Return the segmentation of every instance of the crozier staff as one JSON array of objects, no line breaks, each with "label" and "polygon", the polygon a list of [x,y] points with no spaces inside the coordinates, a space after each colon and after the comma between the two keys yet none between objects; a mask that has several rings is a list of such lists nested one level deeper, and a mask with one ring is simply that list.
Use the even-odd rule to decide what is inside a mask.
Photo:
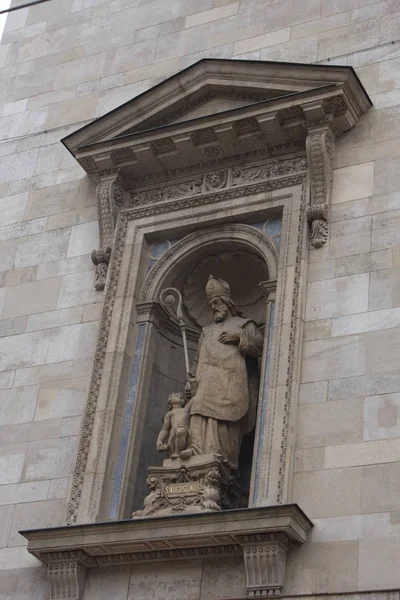
[{"label": "crozier staff", "polygon": [[191,377],[192,393],[190,427],[191,446],[179,454],[183,459],[195,454],[216,453],[233,468],[237,468],[242,435],[253,429],[258,390],[258,371],[257,358],[262,355],[263,338],[256,324],[252,320],[241,317],[241,313],[231,299],[229,283],[210,275],[206,287],[206,295],[213,313],[214,323],[203,328]]}]

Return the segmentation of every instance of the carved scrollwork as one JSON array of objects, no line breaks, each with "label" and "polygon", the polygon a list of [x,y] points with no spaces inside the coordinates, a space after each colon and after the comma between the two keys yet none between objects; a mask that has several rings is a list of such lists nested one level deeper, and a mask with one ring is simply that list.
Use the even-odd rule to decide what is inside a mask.
[{"label": "carved scrollwork", "polygon": [[307,171],[307,160],[304,156],[295,159],[275,161],[262,165],[252,167],[224,169],[209,172],[180,183],[159,187],[148,190],[130,192],[131,206],[138,207],[168,201],[186,198],[190,199],[200,195],[221,190],[229,191],[240,186],[258,183]]},{"label": "carved scrollwork", "polygon": [[117,213],[117,209],[122,207],[124,203],[124,190],[116,177],[100,182],[97,189],[98,208],[100,243],[100,248],[92,251],[91,258],[93,263],[96,267],[95,281],[94,286],[97,291],[104,290],[107,275],[108,265],[110,261]]},{"label": "carved scrollwork", "polygon": [[306,141],[306,147],[309,166],[311,197],[311,204],[307,209],[307,217],[311,227],[311,243],[314,248],[319,248],[324,245],[327,241],[329,233],[328,220],[331,194],[332,176],[332,162],[334,151],[334,136],[329,124],[314,131],[310,131]]}]

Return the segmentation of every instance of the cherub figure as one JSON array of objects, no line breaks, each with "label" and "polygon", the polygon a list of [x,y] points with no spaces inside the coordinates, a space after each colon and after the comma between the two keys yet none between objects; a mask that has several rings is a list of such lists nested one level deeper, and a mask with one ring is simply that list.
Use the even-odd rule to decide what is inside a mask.
[{"label": "cherub figure", "polygon": [[156,446],[158,451],[169,451],[170,458],[177,458],[181,452],[187,448],[189,441],[190,403],[186,404],[182,393],[172,393],[168,398],[168,411],[165,416],[162,428],[158,436]]}]

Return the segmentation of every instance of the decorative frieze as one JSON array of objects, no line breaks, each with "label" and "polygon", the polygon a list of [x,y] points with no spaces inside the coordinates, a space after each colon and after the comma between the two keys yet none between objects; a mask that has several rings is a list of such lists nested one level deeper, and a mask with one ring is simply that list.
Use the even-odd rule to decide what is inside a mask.
[{"label": "decorative frieze", "polygon": [[307,171],[307,158],[303,157],[271,162],[244,168],[238,167],[213,171],[195,177],[189,180],[148,190],[130,192],[130,205],[136,207],[181,198],[188,198],[208,193],[266,181],[273,179]]},{"label": "decorative frieze", "polygon": [[334,135],[329,124],[325,124],[318,128],[314,129],[310,129],[306,141],[306,148],[309,167],[309,173],[311,197],[311,204],[307,208],[307,218],[311,226],[311,243],[314,248],[319,248],[327,242],[329,231],[328,225],[329,211],[331,198],[332,176],[332,161],[334,153]]}]

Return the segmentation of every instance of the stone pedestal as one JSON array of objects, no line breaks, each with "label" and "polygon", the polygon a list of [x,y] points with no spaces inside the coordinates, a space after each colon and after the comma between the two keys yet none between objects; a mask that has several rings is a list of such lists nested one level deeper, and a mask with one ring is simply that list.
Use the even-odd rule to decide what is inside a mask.
[{"label": "stone pedestal", "polygon": [[149,492],[144,501],[144,508],[133,513],[132,518],[156,516],[166,516],[175,514],[217,511],[224,509],[240,508],[247,505],[246,493],[236,484],[236,476],[222,460],[215,453],[206,455],[194,456],[186,460],[178,458],[164,460],[162,467],[149,467],[147,482]]}]

